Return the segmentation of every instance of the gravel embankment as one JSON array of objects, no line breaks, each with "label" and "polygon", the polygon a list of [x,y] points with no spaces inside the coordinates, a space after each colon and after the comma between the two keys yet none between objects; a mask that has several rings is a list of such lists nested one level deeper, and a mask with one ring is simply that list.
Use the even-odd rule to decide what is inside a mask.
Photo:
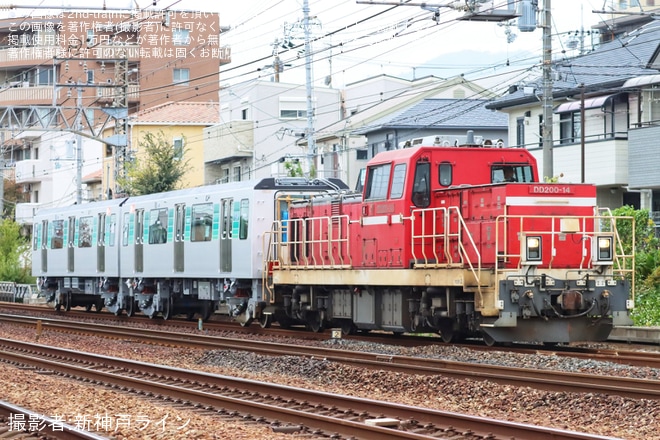
[{"label": "gravel embankment", "polygon": [[[355,368],[326,361],[284,356],[278,358],[266,357],[244,352],[190,350],[44,331],[38,343],[185,368],[243,377],[337,393],[490,417],[627,439],[660,439],[660,402],[648,400],[635,400],[601,394],[584,394],[540,391],[528,388],[499,385],[486,381],[459,380],[438,376],[422,376]],[[275,433],[267,426],[224,421],[138,399],[113,391],[10,367],[0,364],[0,385],[4,391],[2,399],[37,410],[49,416],[66,414],[72,424],[80,416],[124,415],[132,423],[108,434],[120,439],[225,439],[283,439],[292,437]],[[524,367],[561,369],[571,371],[622,376],[659,378],[657,370],[545,355],[524,355],[501,352],[485,352],[440,345],[410,348],[345,340],[321,342],[297,341],[291,343],[324,344],[333,349],[355,349],[382,353],[444,358],[454,360]],[[24,328],[3,324],[0,328],[0,337],[34,341],[34,334]],[[137,423],[139,416],[150,422],[149,427]]]}]

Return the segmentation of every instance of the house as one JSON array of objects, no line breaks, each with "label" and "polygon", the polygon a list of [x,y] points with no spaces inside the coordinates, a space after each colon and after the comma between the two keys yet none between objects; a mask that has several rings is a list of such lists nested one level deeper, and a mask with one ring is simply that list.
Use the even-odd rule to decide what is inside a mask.
[{"label": "house", "polygon": [[[660,132],[660,41],[657,37],[660,32],[660,22],[653,20],[611,41],[603,43],[593,52],[574,58],[554,61],[552,66],[553,114],[553,143],[552,147],[553,175],[561,182],[589,182],[598,186],[598,205],[613,208],[630,205],[656,212],[660,211],[660,159],[657,153],[656,140]],[[544,125],[540,94],[543,89],[542,78],[537,81],[512,85],[509,94],[488,104],[487,108],[499,110],[508,114],[510,132],[516,145],[527,148],[536,156],[541,168],[543,161],[541,131]]]},{"label": "house", "polygon": [[120,145],[107,150],[97,128],[142,110],[169,102],[193,100],[218,103],[217,85],[220,65],[230,62],[230,49],[220,45],[218,13],[197,14],[190,11],[160,10],[136,11],[110,7],[96,11],[68,9],[66,14],[34,11],[28,16],[0,19],[0,138],[3,159],[15,165],[16,181],[25,189],[30,201],[16,206],[16,222],[30,225],[34,212],[42,207],[61,206],[83,201],[81,187],[84,183],[80,177],[102,170],[104,160],[118,152]]},{"label": "house", "polygon": [[[150,133],[156,135],[162,132],[165,141],[171,144],[175,154],[180,155],[180,159],[188,163],[189,169],[181,183],[181,187],[192,187],[204,185],[204,129],[219,124],[219,105],[214,102],[169,102],[138,112],[129,119],[129,155],[141,159],[143,152],[139,146],[144,142],[144,135]],[[111,154],[106,154],[104,161],[104,168],[107,172],[107,176],[103,183],[103,190],[105,194],[111,194],[114,187],[114,159]],[[109,153],[110,149],[105,150]]]},{"label": "house", "polygon": [[[376,127],[381,123],[429,98],[462,99],[481,97],[491,98],[496,95],[461,77],[446,79],[429,76],[417,79],[411,81],[386,75],[380,75],[349,84],[344,91],[344,105],[343,118],[326,127],[322,127],[317,130],[316,145],[321,155],[323,174],[342,179],[352,187],[357,183],[367,162],[379,149],[379,144],[385,141],[379,138]],[[406,132],[412,136],[396,138],[393,145],[415,138],[439,134],[437,127],[421,127],[416,123],[411,123],[414,127]],[[466,132],[462,130],[458,137],[464,138]],[[501,133],[506,140],[506,130]],[[451,137],[452,142],[457,138]]]},{"label": "house", "polygon": [[[221,183],[274,176],[287,176],[287,164],[300,165],[304,172],[309,172],[312,156],[317,153],[307,151],[307,146],[300,143],[308,131],[308,108],[307,91],[304,85],[268,81],[259,79],[222,88],[220,92],[220,124],[204,130],[204,141],[205,183]],[[341,95],[338,89],[325,87],[313,89],[314,126],[325,126],[341,118]]]}]

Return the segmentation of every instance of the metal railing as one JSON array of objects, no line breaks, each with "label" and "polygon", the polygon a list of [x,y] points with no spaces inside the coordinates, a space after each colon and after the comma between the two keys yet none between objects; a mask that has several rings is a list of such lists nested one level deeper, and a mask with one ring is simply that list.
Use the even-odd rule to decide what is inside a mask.
[{"label": "metal railing", "polygon": [[35,284],[19,284],[12,282],[4,281],[0,281],[0,301],[20,303],[24,302],[25,298],[31,298],[34,296],[38,296],[39,292],[38,286]]}]

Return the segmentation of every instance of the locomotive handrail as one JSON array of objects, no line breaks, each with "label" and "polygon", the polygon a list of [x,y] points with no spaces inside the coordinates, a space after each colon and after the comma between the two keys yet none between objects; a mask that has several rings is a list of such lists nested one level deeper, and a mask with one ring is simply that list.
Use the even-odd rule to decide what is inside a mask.
[{"label": "locomotive handrail", "polygon": [[[468,266],[476,281],[478,293],[483,305],[483,297],[481,289],[482,284],[481,280],[482,258],[477,246],[467,227],[458,207],[441,207],[437,208],[424,208],[411,210],[411,230],[412,252],[415,268],[442,267],[450,267],[456,265],[463,267]],[[451,254],[451,248],[452,242],[456,245],[461,258],[459,263],[455,263]],[[468,250],[464,245],[463,238],[467,239],[476,257],[476,266],[469,257]],[[426,233],[427,214],[432,215],[433,223],[432,231],[430,235]],[[442,250],[447,262],[441,264],[438,255],[438,241],[442,241]],[[429,257],[424,251],[427,239],[432,249],[434,263]],[[457,220],[456,232],[451,232],[452,222],[452,212]],[[438,231],[437,227],[439,223],[434,220],[438,218],[438,213],[441,213],[442,231]],[[419,236],[417,235],[415,226],[419,217],[421,223]],[[415,247],[415,240],[420,240],[420,245]],[[422,253],[418,258],[417,248],[421,249]],[[419,262],[420,258],[424,263]]]},{"label": "locomotive handrail", "polygon": [[[631,281],[631,289],[634,293],[634,247],[631,255],[626,254],[616,225],[617,220],[631,220],[634,235],[634,218],[627,216],[615,216],[605,211],[605,215],[580,216],[552,215],[517,215],[505,214],[498,216],[495,220],[496,237],[495,242],[496,252],[495,269],[497,274],[509,270],[520,270],[524,262],[521,257],[522,237],[528,234],[550,237],[550,260],[542,265],[552,270],[554,259],[558,259],[556,241],[561,234],[574,233],[580,237],[580,246],[581,258],[578,270],[594,269],[590,256],[596,237],[604,232],[611,232],[614,238],[611,276],[624,278],[628,275]],[[520,246],[517,254],[506,248],[508,243],[507,234],[514,231],[508,231],[507,225],[512,225],[514,221],[519,224],[517,233],[520,238]],[[580,230],[568,232],[557,230],[557,226],[561,220],[572,220],[580,221]],[[526,223],[530,223],[535,220],[546,220],[550,222],[549,230],[541,231],[537,228],[525,227]],[[517,260],[516,268],[509,268],[499,267],[502,262],[511,260]],[[593,228],[588,228],[588,222],[593,222]]]}]

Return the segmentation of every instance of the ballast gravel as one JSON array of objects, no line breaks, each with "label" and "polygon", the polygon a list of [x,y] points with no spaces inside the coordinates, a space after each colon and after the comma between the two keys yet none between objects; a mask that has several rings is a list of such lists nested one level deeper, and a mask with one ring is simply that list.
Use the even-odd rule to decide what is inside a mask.
[{"label": "ballast gravel", "polygon": [[[660,401],[637,400],[608,395],[542,391],[529,388],[495,384],[487,381],[460,380],[445,377],[395,373],[348,366],[324,360],[285,356],[275,358],[237,351],[184,349],[55,332],[46,330],[39,338],[40,344],[85,351],[147,362],[284,384],[318,390],[501,419],[624,439],[660,439]],[[276,433],[267,425],[224,420],[118,392],[53,376],[46,376],[0,363],[1,399],[51,416],[64,416],[70,424],[84,417],[92,421],[107,420],[100,433],[116,439],[274,439],[293,439],[291,435]],[[294,339],[290,343],[324,345],[333,349],[357,350],[396,355],[420,356],[497,365],[514,365],[524,368],[549,368],[569,371],[658,379],[658,370],[542,354],[527,355],[498,351],[482,351],[461,347],[438,345],[411,347],[347,340],[312,341]],[[3,322],[0,326],[0,337],[34,342],[34,332]],[[226,336],[259,338],[237,332]],[[265,339],[282,343],[283,339],[270,336]]]}]

